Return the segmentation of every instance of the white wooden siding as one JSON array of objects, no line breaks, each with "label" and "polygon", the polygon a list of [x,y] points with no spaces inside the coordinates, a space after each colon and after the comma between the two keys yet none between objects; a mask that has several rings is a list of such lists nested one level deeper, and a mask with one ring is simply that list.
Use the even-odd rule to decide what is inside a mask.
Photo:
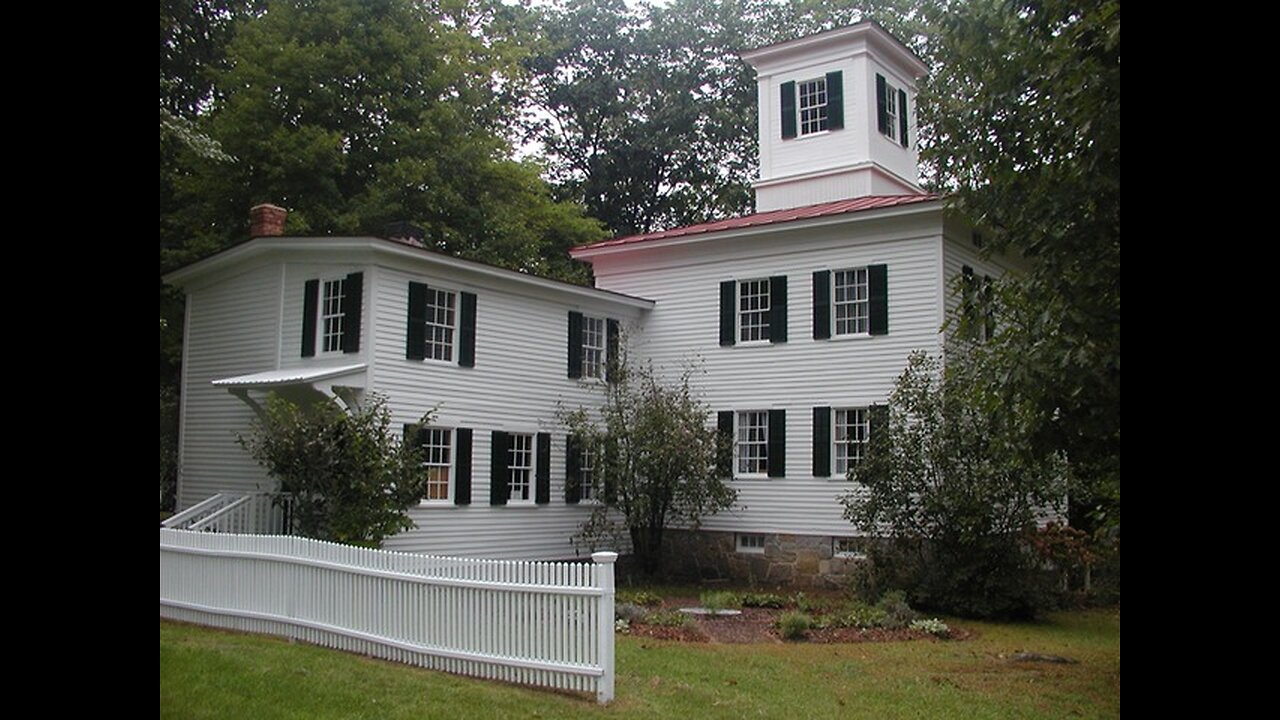
[{"label": "white wooden siding", "polygon": [[275,361],[279,320],[280,275],[279,266],[262,266],[188,292],[184,348],[184,379],[181,433],[181,457],[177,509],[182,510],[220,491],[250,492],[271,489],[272,484],[264,472],[236,442],[236,432],[247,432],[254,416],[249,407],[226,390],[209,384],[215,379],[272,369]]},{"label": "white wooden siding", "polygon": [[[603,388],[598,382],[567,378],[568,313],[572,310],[618,319],[624,327],[635,323],[638,311],[606,301],[586,303],[543,290],[487,281],[482,284],[455,272],[445,276],[425,266],[417,270],[405,267],[379,267],[376,276],[373,367],[377,377],[371,389],[386,396],[396,424],[413,422],[434,408],[433,423],[442,427],[473,429],[471,505],[467,506],[424,504],[409,512],[417,527],[387,540],[386,547],[400,550],[510,559],[539,559],[584,557],[571,541],[590,512],[590,504],[569,505],[564,502],[565,433],[559,413],[599,405]],[[408,289],[410,280],[445,289],[472,292],[477,295],[475,368],[464,368],[453,362],[405,359]],[[490,450],[493,430],[515,433],[552,433],[550,504],[490,506]]]},{"label": "white wooden siding", "polygon": [[[597,286],[646,297],[657,301],[634,348],[673,377],[683,363],[700,359],[703,371],[692,378],[711,410],[786,409],[786,478],[735,480],[741,498],[733,511],[709,518],[703,525],[709,530],[850,536],[854,531],[835,498],[851,486],[841,480],[812,477],[812,407],[865,406],[886,400],[910,353],[918,348],[935,352],[940,348],[942,239],[941,211],[933,210],[885,220],[857,220],[804,232],[782,230],[754,237],[696,242],[655,252],[643,249],[595,258]],[[888,267],[889,334],[885,336],[814,340],[812,336],[812,272],[885,263]],[[779,344],[721,347],[719,343],[719,281],[785,275],[788,279],[788,342]]]}]

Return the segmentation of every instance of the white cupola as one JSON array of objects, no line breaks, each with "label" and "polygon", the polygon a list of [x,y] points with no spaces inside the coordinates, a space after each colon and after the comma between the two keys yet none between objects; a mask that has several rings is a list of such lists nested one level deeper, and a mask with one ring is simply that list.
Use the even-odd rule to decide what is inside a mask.
[{"label": "white cupola", "polygon": [[744,60],[756,70],[758,82],[760,178],[754,183],[757,213],[873,195],[920,194],[916,132],[916,79],[927,73],[925,63],[875,22],[866,22],[741,53]]}]

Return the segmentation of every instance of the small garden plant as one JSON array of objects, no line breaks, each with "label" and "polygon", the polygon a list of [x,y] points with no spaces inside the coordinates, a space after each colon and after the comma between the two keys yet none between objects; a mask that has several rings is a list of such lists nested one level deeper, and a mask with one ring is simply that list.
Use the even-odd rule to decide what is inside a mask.
[{"label": "small garden plant", "polygon": [[727,591],[714,591],[712,592],[705,592],[700,595],[700,603],[702,607],[713,612],[717,612],[728,609],[740,609],[743,604],[739,595],[735,593]]},{"label": "small garden plant", "polygon": [[782,615],[777,624],[781,636],[788,640],[797,640],[804,639],[813,625],[813,619],[805,613],[794,611],[788,611]]}]

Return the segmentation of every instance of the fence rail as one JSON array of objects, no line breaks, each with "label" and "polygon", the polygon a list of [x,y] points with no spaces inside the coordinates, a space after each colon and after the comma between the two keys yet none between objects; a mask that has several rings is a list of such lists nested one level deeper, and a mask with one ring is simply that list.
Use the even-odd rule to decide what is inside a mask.
[{"label": "fence rail", "polygon": [[297,537],[195,532],[160,528],[160,615],[164,617],[233,629],[273,634],[434,669],[512,682],[594,693],[601,704],[612,700],[614,686],[614,553],[594,553],[592,563],[521,562],[440,557],[352,547]]}]

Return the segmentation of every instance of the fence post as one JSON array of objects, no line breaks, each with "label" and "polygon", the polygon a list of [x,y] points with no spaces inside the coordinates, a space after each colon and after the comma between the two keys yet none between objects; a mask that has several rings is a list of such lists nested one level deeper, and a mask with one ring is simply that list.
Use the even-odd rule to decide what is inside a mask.
[{"label": "fence post", "polygon": [[603,673],[600,679],[597,694],[597,701],[601,704],[608,704],[614,698],[615,668],[615,632],[614,627],[615,591],[614,565],[618,556],[617,552],[603,551],[592,553],[592,560],[597,564],[600,587],[602,591],[598,617],[599,621],[598,630],[598,657]]}]

